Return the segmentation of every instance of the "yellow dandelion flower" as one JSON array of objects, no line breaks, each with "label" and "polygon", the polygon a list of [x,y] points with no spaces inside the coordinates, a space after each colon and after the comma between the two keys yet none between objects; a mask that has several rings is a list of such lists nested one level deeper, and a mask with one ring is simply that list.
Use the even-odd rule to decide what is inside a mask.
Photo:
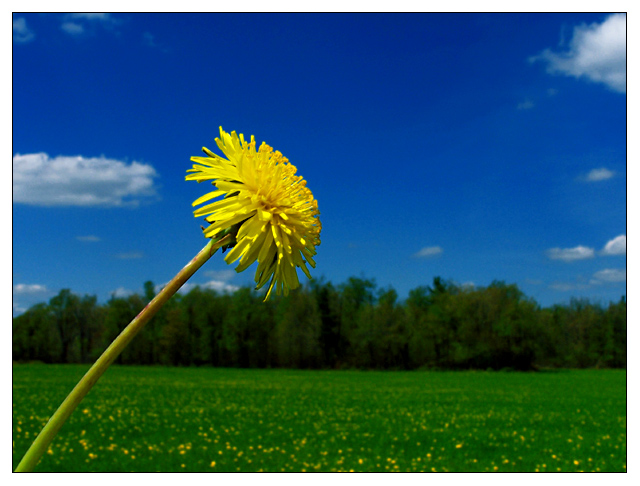
[{"label": "yellow dandelion flower", "polygon": [[195,206],[221,196],[225,198],[201,207],[193,212],[196,217],[204,216],[209,225],[203,232],[206,237],[219,239],[229,233],[236,237],[233,247],[224,260],[230,264],[240,259],[236,272],[242,272],[257,260],[258,264],[255,279],[257,290],[270,281],[265,300],[269,298],[274,286],[277,294],[286,294],[299,286],[297,266],[311,279],[306,263],[315,268],[313,257],[316,253],[315,247],[319,245],[321,226],[317,202],[301,176],[295,175],[297,170],[283,155],[263,142],[257,151],[254,135],[249,142],[235,132],[225,133],[220,126],[220,138],[216,138],[217,145],[227,158],[223,158],[203,147],[206,157],[191,157],[194,165],[185,180],[210,181],[217,189],[193,201]]}]

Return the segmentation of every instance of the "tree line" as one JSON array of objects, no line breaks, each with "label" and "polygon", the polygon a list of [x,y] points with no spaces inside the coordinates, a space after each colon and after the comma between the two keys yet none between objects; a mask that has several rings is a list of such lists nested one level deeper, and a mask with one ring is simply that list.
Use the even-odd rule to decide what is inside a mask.
[{"label": "tree line", "polygon": [[[408,298],[401,303],[394,288],[378,288],[373,280],[353,277],[339,286],[317,279],[285,297],[262,302],[263,297],[249,288],[242,288],[231,294],[197,287],[185,294],[173,296],[116,360],[121,364],[270,368],[449,369],[503,369],[526,370],[547,368],[626,367],[626,299],[605,306],[582,299],[571,299],[570,303],[543,308],[522,293],[516,285],[495,282],[486,287],[462,287],[435,277],[431,286],[422,286],[410,291]],[[94,361],[112,341],[155,295],[153,282],[145,282],[143,295],[115,296],[101,306],[95,296],[78,296],[66,288],[47,303],[38,304],[13,319],[13,360],[53,363],[89,363]]]}]

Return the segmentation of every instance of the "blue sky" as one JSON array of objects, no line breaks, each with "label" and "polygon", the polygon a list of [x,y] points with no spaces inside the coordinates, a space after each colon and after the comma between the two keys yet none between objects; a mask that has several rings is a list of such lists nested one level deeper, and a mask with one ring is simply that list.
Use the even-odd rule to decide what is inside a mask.
[{"label": "blue sky", "polygon": [[[313,276],[339,284],[351,276],[373,278],[380,288],[392,286],[403,299],[412,288],[430,284],[436,275],[466,285],[486,286],[496,279],[515,284],[544,307],[581,296],[607,303],[626,294],[626,16],[597,14],[411,14],[191,15],[192,14],[13,14],[13,315],[66,289],[107,300],[109,296],[141,291],[144,280],[164,285],[205,245],[198,219],[193,217],[191,202],[209,189],[183,178],[203,146],[214,149],[219,126],[266,142],[294,163],[318,200],[323,228]],[[222,290],[253,284],[253,269],[237,275],[217,254],[190,282]]]}]

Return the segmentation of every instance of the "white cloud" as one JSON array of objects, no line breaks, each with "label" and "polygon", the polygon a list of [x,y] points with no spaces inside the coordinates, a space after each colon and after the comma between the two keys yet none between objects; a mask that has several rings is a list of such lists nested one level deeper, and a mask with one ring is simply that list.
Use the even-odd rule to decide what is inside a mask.
[{"label": "white cloud", "polygon": [[143,35],[143,40],[144,44],[150,47],[157,47],[157,45],[155,42],[154,35],[148,32],[144,32]]},{"label": "white cloud", "polygon": [[626,255],[626,235],[621,235],[607,242],[603,249],[601,253],[604,255]]},{"label": "white cloud", "polygon": [[547,72],[552,73],[558,73],[579,78],[584,77],[594,82],[602,83],[617,92],[626,93],[626,14],[619,13],[610,15],[601,24],[595,23],[588,25],[583,24],[574,28],[568,51],[557,52],[547,49],[537,56],[531,57],[530,61],[541,60],[547,62]]},{"label": "white cloud", "polygon": [[593,169],[586,175],[586,180],[590,182],[595,182],[605,180],[612,178],[616,173],[605,168],[600,168],[598,169]]},{"label": "white cloud", "polygon": [[237,275],[236,271],[232,269],[225,270],[211,270],[203,272],[206,276],[213,278],[212,279],[221,281],[225,282],[230,280]]},{"label": "white cloud", "polygon": [[128,260],[129,259],[138,259],[143,258],[144,254],[141,252],[130,252],[126,253],[120,253],[115,255],[115,258]]},{"label": "white cloud", "polygon": [[27,311],[27,308],[23,307],[20,303],[12,302],[12,305],[13,317],[17,317],[18,315],[23,313]]},{"label": "white cloud", "polygon": [[626,269],[605,269],[594,273],[592,283],[604,282],[608,282],[613,283],[622,282],[626,281]]},{"label": "white cloud", "polygon": [[92,34],[96,33],[96,26],[99,26],[108,30],[113,30],[113,28],[121,24],[121,21],[117,19],[108,13],[70,13],[62,16],[62,20],[61,29],[67,33],[74,36],[79,36],[87,33]]},{"label": "white cloud", "polygon": [[35,38],[35,34],[27,27],[26,21],[24,17],[13,18],[13,43],[27,43]]},{"label": "white cloud", "polygon": [[135,162],[130,164],[117,160],[102,157],[87,158],[80,156],[59,156],[51,159],[46,153],[18,154],[13,157],[13,202],[41,206],[124,206],[137,205],[142,198],[155,196],[154,178],[158,175],[151,165]]},{"label": "white cloud", "polygon": [[123,287],[120,287],[115,290],[111,292],[111,295],[116,298],[124,298],[134,294],[134,291],[127,289]]},{"label": "white cloud", "polygon": [[627,281],[626,280],[626,269],[604,269],[593,274],[589,280],[580,275],[574,282],[555,282],[549,285],[548,287],[553,290],[564,292],[579,290],[587,290],[592,289],[597,286],[601,286],[609,284],[615,284]]},{"label": "white cloud", "polygon": [[442,253],[443,253],[443,251],[441,247],[437,246],[433,246],[431,247],[425,247],[413,255],[416,258],[426,258],[436,256]]},{"label": "white cloud", "polygon": [[30,294],[47,293],[48,289],[44,285],[36,284],[17,284],[13,286],[13,290],[14,294]]},{"label": "white cloud", "polygon": [[525,99],[525,100],[519,103],[518,102],[517,109],[520,110],[527,110],[531,109],[535,106],[534,102],[529,99]]},{"label": "white cloud", "polygon": [[48,294],[51,294],[50,290],[44,285],[38,284],[25,284],[21,283],[19,284],[14,284],[12,290],[13,297],[18,298],[19,302],[13,300],[12,305],[13,315],[14,317],[27,311],[29,307],[37,302]]},{"label": "white cloud", "polygon": [[[186,294],[196,287],[199,287],[205,289],[210,289],[214,290],[218,292],[227,292],[232,293],[238,290],[240,287],[218,280],[211,280],[202,284],[190,283],[185,283],[177,292],[181,294]],[[156,285],[155,288],[156,293],[158,293],[167,285],[166,283],[161,285]]]},{"label": "white cloud", "polygon": [[220,292],[233,292],[238,291],[239,287],[235,285],[229,284],[225,282],[216,280],[211,280],[201,285],[201,287],[214,290]]},{"label": "white cloud", "polygon": [[578,276],[575,281],[571,282],[561,282],[557,281],[550,284],[548,287],[553,290],[564,292],[568,291],[583,290],[588,290],[593,282],[589,282],[582,276]]},{"label": "white cloud", "polygon": [[86,236],[78,236],[75,238],[79,241],[86,242],[98,242],[102,239],[94,235],[88,235]]},{"label": "white cloud", "polygon": [[557,248],[552,248],[547,251],[547,256],[551,259],[556,260],[561,260],[567,262],[591,258],[595,257],[595,253],[594,249],[582,246],[576,246],[578,247],[565,249]]},{"label": "white cloud", "polygon": [[557,282],[549,285],[549,288],[553,290],[560,291],[569,291],[574,290],[576,289],[576,285],[568,283]]},{"label": "white cloud", "polygon": [[91,13],[72,13],[68,15],[70,18],[83,19],[91,20],[108,21],[112,19],[111,15],[108,13],[97,13],[93,12]]},{"label": "white cloud", "polygon": [[84,33],[84,27],[80,24],[73,22],[64,22],[60,27],[62,30],[68,34],[73,35],[80,35]]}]

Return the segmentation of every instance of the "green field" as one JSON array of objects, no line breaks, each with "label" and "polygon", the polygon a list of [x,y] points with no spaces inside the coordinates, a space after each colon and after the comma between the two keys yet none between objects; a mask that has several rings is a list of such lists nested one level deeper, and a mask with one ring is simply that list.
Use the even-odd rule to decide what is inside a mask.
[{"label": "green field", "polygon": [[[529,373],[476,372],[381,372],[260,370],[181,368],[112,367],[79,406],[38,465],[36,471],[555,471],[626,471],[626,370],[596,370]],[[14,468],[44,423],[88,367],[72,365],[13,365],[13,464]]]}]

